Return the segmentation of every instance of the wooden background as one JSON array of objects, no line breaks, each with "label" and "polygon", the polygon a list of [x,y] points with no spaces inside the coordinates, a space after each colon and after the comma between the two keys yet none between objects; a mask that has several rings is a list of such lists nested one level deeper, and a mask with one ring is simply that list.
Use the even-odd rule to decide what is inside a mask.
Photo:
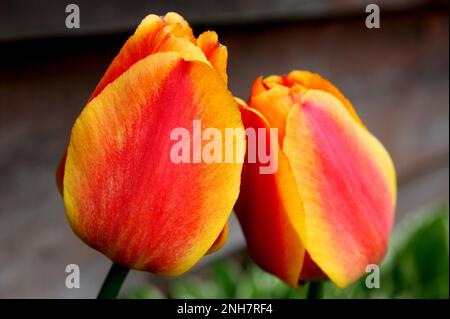
[{"label": "wooden background", "polygon": [[[221,42],[228,46],[230,88],[238,97],[247,98],[252,81],[258,75],[286,73],[293,69],[305,69],[320,73],[338,85],[355,106],[368,127],[386,146],[392,155],[399,174],[398,222],[407,214],[448,200],[449,160],[449,30],[448,1],[379,1],[381,12],[381,29],[366,29],[364,8],[367,1],[237,1],[211,2],[153,1],[150,8],[147,1],[126,2],[126,7],[118,1],[104,2],[78,1],[81,11],[81,29],[76,31],[64,29],[65,12],[61,2],[7,1],[0,2],[0,145],[0,298],[26,297],[57,298],[94,297],[110,264],[106,258],[82,244],[70,230],[65,219],[62,201],[57,193],[54,181],[54,170],[68,140],[71,126],[107,66],[142,17],[151,12],[162,14],[167,11],[176,10],[190,18],[197,34],[209,28],[219,30]],[[232,237],[224,250],[207,258],[196,267],[198,272],[211,259],[242,249],[243,245],[239,227],[232,218]],[[74,262],[81,267],[81,289],[65,289],[65,266]],[[132,271],[125,289],[145,280],[152,280],[154,276]]]}]

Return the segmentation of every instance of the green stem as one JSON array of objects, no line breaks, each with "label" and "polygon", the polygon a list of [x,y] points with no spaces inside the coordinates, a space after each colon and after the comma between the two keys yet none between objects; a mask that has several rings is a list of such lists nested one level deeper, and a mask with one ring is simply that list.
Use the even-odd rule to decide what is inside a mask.
[{"label": "green stem", "polygon": [[114,262],[108,273],[98,294],[97,299],[116,299],[123,283],[129,271],[129,269],[121,266],[115,263]]},{"label": "green stem", "polygon": [[321,281],[313,281],[309,283],[309,285],[307,295],[307,299],[321,299],[322,291],[322,285]]}]

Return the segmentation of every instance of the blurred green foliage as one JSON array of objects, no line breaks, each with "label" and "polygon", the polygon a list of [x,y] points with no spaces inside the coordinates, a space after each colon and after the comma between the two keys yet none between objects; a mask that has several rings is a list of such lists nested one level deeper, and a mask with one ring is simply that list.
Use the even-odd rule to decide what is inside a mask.
[{"label": "blurred green foliage", "polygon": [[[323,282],[322,290],[323,298],[449,298],[449,210],[447,204],[437,209],[418,213],[403,222],[396,228],[391,238],[391,242],[388,254],[381,265],[380,288],[368,289],[365,284],[365,276],[349,287],[343,290],[338,288],[330,282]],[[275,277],[263,271],[248,259],[244,262],[239,262],[234,258],[227,258],[212,264],[206,278],[191,276],[185,279],[172,282],[166,295],[151,285],[131,291],[126,297],[131,298],[242,298],[305,298],[307,293],[307,287],[295,289],[288,286]]]}]

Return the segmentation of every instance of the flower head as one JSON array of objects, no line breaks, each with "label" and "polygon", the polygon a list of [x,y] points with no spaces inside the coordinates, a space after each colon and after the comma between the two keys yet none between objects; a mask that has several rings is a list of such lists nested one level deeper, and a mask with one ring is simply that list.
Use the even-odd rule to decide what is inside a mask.
[{"label": "flower head", "polygon": [[365,271],[367,265],[380,263],[385,253],[394,218],[394,210],[396,199],[396,182],[395,171],[390,156],[382,145],[365,127],[351,104],[337,88],[319,75],[304,71],[294,71],[286,76],[271,76],[265,79],[259,77],[254,83],[248,105],[241,102],[244,127],[278,128],[278,171],[271,175],[258,174],[259,163],[244,165],[240,197],[236,209],[251,255],[262,268],[276,275],[292,286],[297,286],[300,281],[328,278],[341,287],[345,287],[360,277]]},{"label": "flower head", "polygon": [[233,163],[173,163],[170,156],[170,134],[173,129],[192,126],[192,120],[200,120],[204,125],[222,130],[226,128],[242,128],[241,117],[237,106],[226,84],[227,49],[219,44],[216,33],[208,31],[195,38],[187,22],[176,13],[169,13],[164,17],[149,15],[143,20],[112,62],[73,126],[67,152],[57,169],[57,181],[64,200],[67,217],[74,232],[85,242],[122,266],[169,275],[177,275],[189,269],[206,253],[217,249],[224,243],[227,233],[226,223],[238,195],[242,165],[237,161]]}]

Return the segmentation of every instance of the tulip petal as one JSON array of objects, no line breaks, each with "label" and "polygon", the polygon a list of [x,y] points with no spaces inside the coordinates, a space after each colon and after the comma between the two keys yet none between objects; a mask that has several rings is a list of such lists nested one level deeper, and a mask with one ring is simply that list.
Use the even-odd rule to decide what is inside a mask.
[{"label": "tulip petal", "polygon": [[266,91],[266,87],[264,85],[262,76],[260,76],[256,78],[252,85],[250,97],[250,99],[254,96],[255,96]]},{"label": "tulip petal", "polygon": [[298,84],[308,89],[312,89],[321,90],[329,93],[336,97],[348,111],[351,115],[360,125],[364,125],[351,103],[341,92],[341,91],[330,82],[322,77],[318,74],[307,71],[301,71],[298,70],[290,72],[284,79],[287,86],[292,86]]},{"label": "tulip petal", "polygon": [[[201,61],[210,65],[210,63],[201,49],[194,44],[196,40],[188,23],[184,18],[173,12],[169,12],[162,18],[156,15],[148,15],[140,24],[133,35],[128,39],[118,54],[112,62],[96,87],[89,100],[94,98],[110,83],[130,68],[135,63],[151,54],[159,52],[178,52],[185,60],[196,61]],[[222,47],[211,52],[211,56],[213,65],[217,70],[222,78],[226,80],[226,62],[227,56],[226,47]],[[61,194],[63,185],[62,180],[64,174],[65,158],[65,153],[59,162],[56,178],[58,188]]]},{"label": "tulip petal", "polygon": [[194,61],[199,61],[210,64],[201,50],[192,41],[192,31],[186,21],[180,16],[174,13],[168,13],[164,18],[154,15],[148,15],[140,24],[133,35],[128,39],[110,65],[92,94],[90,100],[99,94],[105,87],[133,65],[140,60],[152,54],[160,52],[178,52],[185,60]]},{"label": "tulip petal", "polygon": [[213,244],[209,249],[207,253],[208,254],[214,253],[215,252],[222,248],[225,244],[228,238],[229,230],[229,228],[228,223],[226,223],[221,232]]},{"label": "tulip petal", "polygon": [[[265,117],[272,127],[278,129],[279,143],[282,145],[285,132],[285,123],[290,110],[295,102],[290,95],[291,89],[287,87],[278,84],[274,84],[267,90],[263,91],[259,94],[252,96],[249,102],[250,107],[260,112]],[[258,90],[258,86],[254,86],[254,90]],[[265,81],[261,84],[264,85]]]},{"label": "tulip petal", "polygon": [[[291,170],[287,159],[275,141],[278,152],[278,168],[275,174],[260,174],[259,167],[263,164],[258,160],[254,163],[249,162],[248,158],[245,160],[241,184],[241,192],[235,210],[245,236],[250,254],[257,264],[267,271],[274,274],[290,285],[296,287],[298,286],[305,251],[298,234],[303,232],[302,209],[301,202]],[[260,112],[249,107],[241,109],[246,130],[262,128],[267,129],[271,126]],[[261,145],[255,145],[248,142],[249,152],[251,147],[261,147]],[[270,138],[267,130],[266,142]]]},{"label": "tulip petal", "polygon": [[171,147],[177,142],[169,140],[172,129],[183,128],[192,131],[193,120],[201,120],[202,128],[213,127],[223,132],[224,128],[243,128],[238,107],[224,83],[212,68],[203,63],[195,61],[184,61],[176,52],[154,54],[136,63],[109,85],[85,107],[73,127],[68,149],[64,178],[64,201],[69,222],[75,233],[89,245],[123,266],[169,275],[177,275],[187,270],[199,260],[215,242],[227,220],[238,195],[242,163],[185,163],[175,164],[170,157]]},{"label": "tulip petal", "polygon": [[283,149],[289,160],[304,207],[306,232],[301,235],[304,244],[313,261],[323,270],[325,274],[339,286],[344,287],[360,277],[364,272],[367,265],[380,262],[386,251],[388,238],[393,222],[396,197],[395,171],[391,159],[381,143],[356,121],[342,105],[341,101],[329,93],[312,89],[304,94],[302,105],[292,108],[287,120],[286,133]]},{"label": "tulip petal", "polygon": [[56,183],[58,191],[61,196],[63,195],[63,181],[65,168],[65,164],[67,155],[67,151],[65,151],[59,163],[58,164],[56,171]]},{"label": "tulip petal", "polygon": [[195,37],[191,28],[188,22],[180,15],[174,12],[168,12],[163,18],[166,30],[172,34],[178,37],[183,38],[195,44]]},{"label": "tulip petal", "polygon": [[226,84],[228,79],[226,70],[227,66],[228,52],[226,46],[221,45],[218,40],[218,36],[216,32],[212,31],[206,31],[199,36],[197,40],[197,45],[203,52],[208,60],[211,64],[217,71],[221,77]]},{"label": "tulip petal", "polygon": [[311,258],[308,252],[306,251],[304,258],[303,266],[302,269],[300,277],[300,283],[301,283],[320,280],[327,279],[327,277],[323,272]]}]

